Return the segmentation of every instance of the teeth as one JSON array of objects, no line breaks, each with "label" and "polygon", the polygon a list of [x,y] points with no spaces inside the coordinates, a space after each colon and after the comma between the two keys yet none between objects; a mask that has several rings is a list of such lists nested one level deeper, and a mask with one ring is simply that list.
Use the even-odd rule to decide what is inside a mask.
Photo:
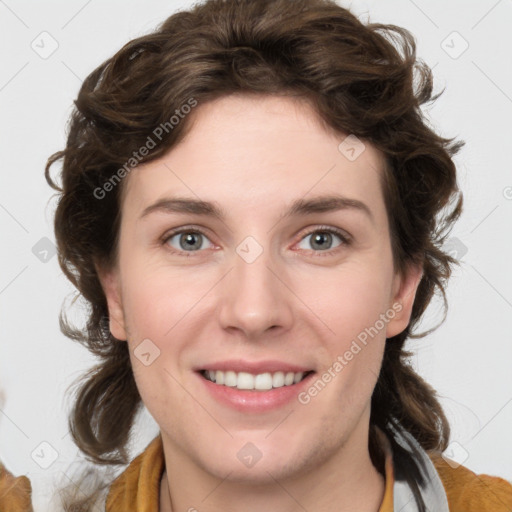
[{"label": "teeth", "polygon": [[282,372],[277,372],[273,374],[272,382],[272,386],[275,388],[284,386],[285,380],[284,373]]},{"label": "teeth", "polygon": [[205,370],[202,373],[205,378],[219,385],[223,385],[236,388],[242,390],[268,390],[298,383],[302,380],[305,375],[309,374],[309,372],[286,372],[264,373],[255,375],[245,372],[241,372],[213,370]]},{"label": "teeth", "polygon": [[273,385],[273,378],[271,373],[262,373],[264,374],[259,374],[254,377],[253,380],[254,385],[254,389],[265,390],[267,390],[272,389]]}]

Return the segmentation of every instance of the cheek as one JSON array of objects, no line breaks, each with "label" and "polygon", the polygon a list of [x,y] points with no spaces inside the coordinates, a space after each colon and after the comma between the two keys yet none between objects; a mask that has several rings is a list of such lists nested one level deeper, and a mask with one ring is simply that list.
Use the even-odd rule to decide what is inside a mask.
[{"label": "cheek", "polygon": [[172,337],[177,329],[181,331],[186,323],[187,316],[198,304],[201,299],[212,285],[211,276],[205,275],[203,280],[189,269],[179,268],[163,268],[159,266],[153,266],[147,259],[138,265],[132,263],[123,278],[123,307],[126,321],[129,327],[133,343],[144,338],[153,339],[157,342]]},{"label": "cheek", "polygon": [[[330,333],[329,339],[336,340],[335,344],[341,349],[360,333],[373,326],[388,307],[389,287],[388,275],[381,264],[360,266],[353,264],[322,275],[317,275],[315,280],[304,278],[302,287],[299,292],[299,296],[308,298],[306,303],[328,329]],[[380,321],[377,326],[381,330]],[[381,334],[385,336],[385,328]]]},{"label": "cheek", "polygon": [[329,382],[326,387],[330,389],[324,397],[337,403],[342,410],[351,410],[355,414],[369,400],[379,373],[386,340],[386,322],[381,319],[388,306],[389,286],[386,263],[382,260],[369,265],[360,265],[352,264],[315,281],[309,280],[309,296],[305,287],[300,293],[309,298],[307,303],[316,316],[309,315],[310,321],[317,325],[325,326],[323,340],[325,352],[325,367],[321,370],[319,378]]}]

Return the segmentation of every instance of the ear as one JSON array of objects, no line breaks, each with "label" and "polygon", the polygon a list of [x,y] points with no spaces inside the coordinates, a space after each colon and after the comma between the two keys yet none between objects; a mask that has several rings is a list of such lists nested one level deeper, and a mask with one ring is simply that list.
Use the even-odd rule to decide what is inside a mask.
[{"label": "ear", "polygon": [[122,298],[120,290],[120,281],[118,273],[116,269],[107,269],[99,264],[95,264],[96,270],[107,301],[109,316],[109,328],[112,335],[119,340],[127,340],[127,335],[122,304]]},{"label": "ear", "polygon": [[390,305],[390,309],[396,312],[395,316],[388,322],[386,330],[386,338],[390,338],[404,331],[409,324],[417,289],[423,275],[423,269],[421,264],[410,264],[407,268],[404,275],[396,273],[393,282],[393,291]]}]

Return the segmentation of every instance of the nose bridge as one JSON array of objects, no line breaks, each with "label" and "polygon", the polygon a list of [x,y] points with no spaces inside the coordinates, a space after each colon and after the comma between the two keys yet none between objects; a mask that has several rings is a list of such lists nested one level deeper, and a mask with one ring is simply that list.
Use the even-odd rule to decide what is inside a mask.
[{"label": "nose bridge", "polygon": [[229,275],[223,295],[220,319],[224,328],[237,328],[243,331],[247,337],[255,337],[271,327],[288,327],[291,320],[291,313],[289,301],[286,297],[287,288],[277,277],[280,273],[278,268],[280,263],[268,248],[261,245],[252,237],[248,237],[237,246],[233,261],[233,269]]}]

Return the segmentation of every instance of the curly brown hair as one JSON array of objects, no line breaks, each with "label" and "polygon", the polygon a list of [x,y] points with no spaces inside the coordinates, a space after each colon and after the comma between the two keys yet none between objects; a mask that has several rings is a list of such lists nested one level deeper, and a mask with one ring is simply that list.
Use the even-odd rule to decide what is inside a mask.
[{"label": "curly brown hair", "polygon": [[[127,344],[118,342],[109,332],[107,301],[97,273],[98,264],[115,265],[119,229],[122,180],[106,194],[97,193],[133,157],[133,151],[145,145],[156,127],[164,125],[192,97],[200,104],[235,92],[293,96],[311,102],[326,127],[367,140],[384,154],[387,164],[381,181],[388,215],[395,268],[402,273],[410,263],[422,264],[423,274],[415,298],[410,323],[403,332],[387,340],[381,371],[372,398],[369,450],[375,466],[382,468],[375,437],[375,426],[389,434],[396,456],[397,470],[416,487],[419,477],[409,456],[393,439],[392,426],[399,426],[411,433],[425,450],[445,450],[449,437],[449,425],[433,389],[410,367],[404,345],[408,338],[426,335],[412,333],[437,290],[442,297],[447,310],[445,286],[456,260],[442,250],[443,242],[462,210],[462,196],[458,188],[453,158],[464,142],[442,138],[431,129],[420,107],[435,100],[431,69],[416,57],[415,39],[405,28],[375,23],[363,24],[357,17],[331,0],[210,0],[170,16],[156,31],[131,41],[84,79],[70,121],[66,148],[50,156],[44,173],[49,184],[60,193],[54,222],[60,267],[90,307],[86,326],[81,329],[69,325],[63,308],[60,319],[62,332],[85,346],[102,361],[83,377],[68,424],[75,442],[85,455],[97,464],[127,464],[126,446],[141,400],[132,373]],[[147,162],[162,156],[182,139],[190,127],[186,117],[171,129],[162,130],[157,145],[138,161]],[[50,166],[62,158],[62,185],[50,177]]]}]

